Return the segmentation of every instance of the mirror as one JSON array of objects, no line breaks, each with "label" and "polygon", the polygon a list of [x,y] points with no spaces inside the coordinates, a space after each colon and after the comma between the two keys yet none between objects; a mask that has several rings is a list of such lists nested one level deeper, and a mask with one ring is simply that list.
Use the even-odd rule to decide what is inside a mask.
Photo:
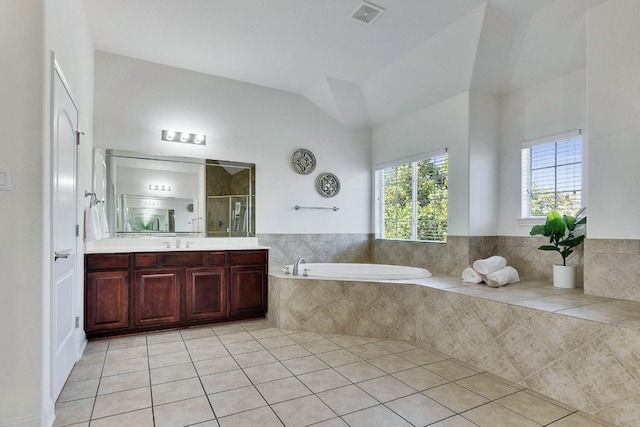
[{"label": "mirror", "polygon": [[103,202],[109,229],[109,237],[182,235],[191,235],[203,237],[255,237],[255,164],[217,160],[162,156],[118,150],[97,148],[94,157],[94,191],[98,200]]}]

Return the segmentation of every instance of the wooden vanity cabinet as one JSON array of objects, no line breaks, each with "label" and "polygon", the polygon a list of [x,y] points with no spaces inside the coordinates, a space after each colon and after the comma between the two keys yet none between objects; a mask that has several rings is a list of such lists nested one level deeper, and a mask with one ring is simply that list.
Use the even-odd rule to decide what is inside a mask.
[{"label": "wooden vanity cabinet", "polygon": [[88,338],[93,338],[170,328],[181,327],[231,320],[264,317],[267,309],[267,274],[268,254],[267,250],[238,251],[191,251],[119,254],[86,254],[85,259],[86,272],[85,311],[85,327]]},{"label": "wooden vanity cabinet", "polygon": [[85,256],[85,263],[86,278],[85,285],[85,327],[87,331],[107,331],[115,329],[125,328],[129,326],[129,308],[130,282],[129,278],[130,258],[128,254],[107,254],[98,256]]},{"label": "wooden vanity cabinet", "polygon": [[230,273],[231,277],[230,284],[230,312],[231,316],[240,316],[263,315],[267,310],[267,255],[266,251],[257,251],[253,252],[240,252],[231,254],[231,260]]},{"label": "wooden vanity cabinet", "polygon": [[144,270],[135,272],[134,314],[133,325],[138,326],[159,325],[175,323],[180,321],[180,295],[181,286],[180,273],[179,269],[156,269],[154,270]]},{"label": "wooden vanity cabinet", "polygon": [[228,255],[224,253],[210,253],[207,262],[207,267],[196,267],[186,268],[185,311],[185,316],[187,321],[224,319],[229,315],[227,271]]},{"label": "wooden vanity cabinet", "polygon": [[85,322],[86,329],[96,331],[124,328],[129,325],[129,271],[104,271],[102,272],[93,272],[87,273],[86,295]]}]

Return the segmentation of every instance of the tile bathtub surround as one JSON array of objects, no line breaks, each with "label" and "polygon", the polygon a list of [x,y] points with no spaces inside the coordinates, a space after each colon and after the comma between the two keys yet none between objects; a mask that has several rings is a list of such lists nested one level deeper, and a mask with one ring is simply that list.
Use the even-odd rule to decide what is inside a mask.
[{"label": "tile bathtub surround", "polygon": [[448,236],[447,243],[433,242],[414,242],[387,240],[372,240],[372,262],[384,264],[404,265],[425,268],[434,273],[446,274],[459,277],[463,269],[469,265],[470,247],[470,238],[462,236]]},{"label": "tile bathtub surround", "polygon": [[[545,282],[526,282],[495,289],[480,285],[465,284],[455,277],[439,276],[422,280],[422,284],[321,281],[307,278],[294,279],[270,275],[269,292],[274,304],[270,306],[269,317],[281,328],[328,333],[364,335],[389,340],[403,340],[417,342],[419,347],[431,349],[508,380],[620,425],[635,426],[640,424],[640,310],[640,303],[586,295],[579,289],[558,289]],[[419,354],[401,361],[394,355],[377,354],[375,367],[389,373],[413,369],[408,363],[420,361]],[[460,381],[464,365],[444,361],[430,360],[432,372],[451,381]],[[351,352],[361,356],[373,350],[363,347]],[[330,366],[332,359],[326,356],[324,362]],[[383,350],[392,351],[393,347],[384,345]],[[475,390],[474,385],[467,382],[466,387]]]},{"label": "tile bathtub surround", "polygon": [[303,257],[309,262],[334,262],[367,263],[371,262],[371,241],[374,237],[369,234],[258,234],[259,244],[270,247],[269,256],[269,271],[279,271],[285,265],[293,264],[297,258]]},{"label": "tile bathtub surround", "polygon": [[[309,262],[337,262],[372,263],[403,265],[426,268],[433,273],[444,274],[459,277],[464,268],[471,265],[476,260],[498,254],[505,257],[510,265],[518,270],[521,278],[532,280],[551,280],[552,265],[559,262],[560,258],[558,254],[538,250],[537,247],[547,242],[544,237],[521,236],[517,237],[503,236],[449,236],[446,243],[397,241],[393,240],[376,240],[373,235],[365,234],[260,234],[258,238],[261,245],[270,246],[269,267],[271,272],[280,271],[283,266],[291,264],[299,257],[303,257]],[[582,268],[583,260],[582,247],[569,257],[569,264],[580,266],[578,273],[578,283],[582,283]],[[636,254],[640,261],[640,248]]]},{"label": "tile bathtub surround", "polygon": [[[275,328],[269,321],[252,321],[89,342],[82,358],[76,365],[56,405],[56,426],[217,426],[369,426],[492,426],[565,426],[600,427],[608,424],[556,401],[467,365],[457,360],[412,342],[347,335],[326,334]],[[120,368],[110,374],[106,372],[106,364]],[[138,358],[148,362],[132,362]]]},{"label": "tile bathtub surround", "polygon": [[[505,257],[510,265],[517,269],[521,278],[531,280],[543,280],[552,281],[553,264],[562,264],[562,258],[558,253],[550,251],[542,251],[536,248],[542,245],[548,244],[548,238],[536,236],[500,236],[498,239],[498,255]],[[567,260],[567,265],[575,265],[579,267],[576,272],[577,282],[580,287],[583,282],[584,248],[589,239],[586,239],[584,245],[574,249],[574,253],[569,256]]]},{"label": "tile bathtub surround", "polygon": [[602,296],[634,301],[640,301],[640,240],[620,239],[587,239],[584,246],[585,258],[584,285],[585,293],[592,295]]}]

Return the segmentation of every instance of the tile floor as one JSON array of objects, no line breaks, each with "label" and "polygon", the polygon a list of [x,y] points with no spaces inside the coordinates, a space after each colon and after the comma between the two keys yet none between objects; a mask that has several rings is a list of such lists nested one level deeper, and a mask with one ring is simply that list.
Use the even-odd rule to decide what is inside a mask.
[{"label": "tile floor", "polygon": [[596,427],[609,425],[534,392],[475,369],[453,359],[404,341],[393,341],[374,338],[280,330],[265,319],[89,342],[82,359],[75,366],[56,404],[56,426],[126,427],[213,426],[227,427],[234,426],[304,426],[329,427],[350,426],[519,427],[551,426],[556,427]]}]

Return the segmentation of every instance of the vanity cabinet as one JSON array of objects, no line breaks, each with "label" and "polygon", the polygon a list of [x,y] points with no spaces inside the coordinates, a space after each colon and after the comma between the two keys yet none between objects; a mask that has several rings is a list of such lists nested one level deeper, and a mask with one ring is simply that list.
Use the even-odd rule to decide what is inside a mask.
[{"label": "vanity cabinet", "polygon": [[249,252],[241,253],[231,254],[231,263],[230,272],[231,276],[230,285],[231,296],[230,301],[230,307],[231,315],[258,315],[267,311],[267,295],[266,252]]},{"label": "vanity cabinet", "polygon": [[134,314],[133,325],[140,326],[173,323],[180,321],[180,271],[177,269],[158,269],[154,270],[144,270],[135,272]]},{"label": "vanity cabinet", "polygon": [[156,252],[112,254],[85,254],[85,327],[88,338],[94,338],[233,320],[264,317],[267,310],[267,277],[268,253],[266,249],[253,250]]},{"label": "vanity cabinet", "polygon": [[122,254],[110,254],[99,257],[86,257],[85,302],[85,329],[95,331],[106,331],[129,327],[129,300],[130,282],[129,278],[130,256]]},{"label": "vanity cabinet", "polygon": [[103,272],[92,272],[87,274],[86,295],[87,302],[85,311],[86,315],[85,323],[87,330],[94,330],[94,331],[115,329],[127,327],[129,323],[129,275],[128,271],[107,271]]},{"label": "vanity cabinet", "polygon": [[228,316],[227,291],[227,276],[225,267],[208,267],[206,268],[188,268],[186,271],[186,290],[185,299],[186,319],[191,320],[214,319],[224,318]]}]

